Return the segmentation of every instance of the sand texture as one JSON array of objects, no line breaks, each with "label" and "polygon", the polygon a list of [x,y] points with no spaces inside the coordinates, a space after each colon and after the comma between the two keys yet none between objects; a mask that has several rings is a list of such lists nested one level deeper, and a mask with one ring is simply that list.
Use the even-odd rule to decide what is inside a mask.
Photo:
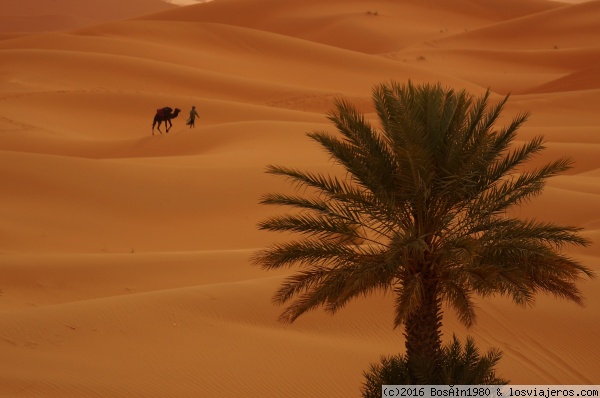
[{"label": "sand texture", "polygon": [[[590,268],[600,270],[600,1],[560,3],[543,0],[221,0],[182,7],[153,0],[8,0],[0,12],[0,262],[0,397],[38,398],[197,397],[358,397],[363,371],[381,355],[404,351],[401,330],[392,330],[393,298],[379,295],[353,302],[333,317],[317,310],[288,325],[276,321],[282,309],[271,304],[271,296],[289,271],[265,272],[247,261],[254,251],[283,237],[257,230],[256,222],[278,210],[257,204],[261,194],[289,189],[285,182],[263,173],[268,163],[328,171],[328,157],[304,134],[316,130],[333,131],[326,115],[337,96],[349,99],[372,118],[371,86],[388,80],[438,83],[480,94],[490,87],[494,102],[511,93],[501,124],[524,110],[533,114],[518,135],[522,141],[543,133],[549,149],[530,163],[535,166],[565,155],[576,160],[572,171],[550,180],[543,195],[518,211],[519,215],[584,227],[592,246],[568,252]],[[505,352],[497,371],[514,384],[600,384],[600,279],[582,282],[585,307],[540,295],[534,308],[521,309],[503,297],[479,301],[478,323],[468,331],[447,311],[443,339],[471,334],[482,348],[497,347]],[[163,106],[182,109],[169,133],[152,135],[151,124],[156,109]],[[193,104],[200,115],[193,130],[184,124]]]}]

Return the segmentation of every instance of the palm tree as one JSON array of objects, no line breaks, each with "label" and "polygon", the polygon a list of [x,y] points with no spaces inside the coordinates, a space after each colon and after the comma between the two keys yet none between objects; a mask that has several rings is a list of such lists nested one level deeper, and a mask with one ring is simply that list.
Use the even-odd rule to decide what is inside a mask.
[{"label": "palm tree", "polygon": [[498,349],[491,349],[482,356],[472,337],[467,337],[464,347],[454,334],[452,341],[444,345],[441,351],[442,362],[441,369],[437,377],[432,379],[430,375],[416,375],[421,377],[415,378],[406,355],[382,356],[379,363],[371,364],[369,371],[364,371],[365,381],[361,389],[363,398],[382,397],[381,385],[405,385],[409,384],[436,385],[450,384],[457,385],[476,385],[480,384],[491,385],[504,385],[510,383],[506,380],[497,377],[494,368],[503,355]]},{"label": "palm tree", "polygon": [[[373,88],[373,101],[380,122],[377,129],[347,101],[337,99],[335,110],[327,116],[340,133],[312,132],[307,135],[328,152],[344,173],[339,176],[308,172],[282,166],[268,166],[267,172],[287,179],[299,190],[293,194],[273,193],[262,196],[261,204],[286,206],[293,212],[268,218],[258,224],[260,229],[300,234],[298,239],[275,244],[254,254],[252,262],[267,270],[297,265],[297,272],[285,280],[272,299],[279,304],[289,303],[279,319],[291,323],[307,311],[320,307],[333,314],[351,299],[378,291],[393,293],[395,304],[395,327],[404,326],[406,356],[414,363],[430,363],[433,371],[440,372],[442,309],[444,303],[453,308],[466,326],[471,326],[476,318],[473,301],[475,296],[506,295],[519,305],[533,305],[536,292],[546,292],[582,305],[582,296],[575,283],[584,276],[594,277],[591,270],[561,252],[567,244],[585,246],[590,242],[579,235],[580,228],[512,217],[507,211],[540,194],[547,179],[570,168],[571,159],[563,158],[531,171],[522,171],[522,165],[545,148],[540,136],[519,147],[512,145],[518,130],[527,119],[528,113],[518,114],[507,127],[494,128],[508,97],[491,106],[489,91],[479,97],[434,85],[399,84],[391,82]],[[350,244],[355,240],[363,241],[362,245]]]}]

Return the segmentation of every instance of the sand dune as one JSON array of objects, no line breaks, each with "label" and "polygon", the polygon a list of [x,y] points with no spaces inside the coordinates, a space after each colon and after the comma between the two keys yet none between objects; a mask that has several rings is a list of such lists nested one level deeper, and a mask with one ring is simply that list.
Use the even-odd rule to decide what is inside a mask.
[{"label": "sand dune", "polygon": [[56,31],[71,29],[97,23],[134,17],[143,14],[156,12],[177,7],[162,0],[108,0],[101,2],[83,2],[75,0],[57,0],[47,1],[35,0],[29,1],[5,0],[0,8],[0,33],[12,32],[21,34],[33,32]]},{"label": "sand dune", "polygon": [[600,88],[600,80],[599,76],[600,66],[600,62],[592,66],[572,73],[568,75],[546,83],[529,91],[534,92],[548,92],[571,91],[598,89]]},{"label": "sand dune", "polygon": [[[491,2],[483,6],[479,2],[468,0],[458,1],[443,1],[434,3],[411,1],[407,0],[399,2],[386,0],[349,2],[342,0],[331,1],[326,4],[315,0],[293,0],[279,3],[269,0],[247,2],[242,0],[222,0],[180,9],[176,9],[146,17],[155,20],[206,22],[240,26],[305,39],[316,42],[367,53],[379,53],[397,50],[413,43],[446,35],[453,32],[480,27],[496,21],[537,12],[559,6],[550,2],[530,1],[505,3],[500,7]],[[427,14],[426,20],[420,17]]]},{"label": "sand dune", "polygon": [[502,21],[450,37],[437,40],[438,42],[450,45],[459,42],[461,47],[479,47],[483,42],[495,49],[519,49],[533,50],[596,47],[600,33],[595,17],[600,9],[600,1],[591,1],[584,3],[559,7],[540,12]]},{"label": "sand dune", "polygon": [[[540,90],[547,92],[552,91],[556,81],[558,91],[568,91],[570,85],[559,86],[562,79],[572,80],[574,90],[597,88],[590,70],[587,78],[584,70],[593,69],[600,60],[599,45],[600,29],[594,18],[600,11],[600,2],[592,1],[579,4],[566,5],[493,23],[474,29],[466,29],[462,32],[415,44],[403,50],[385,54],[390,58],[410,63],[417,63],[429,70],[443,70],[450,74],[470,81],[479,85],[490,86],[496,91],[502,93],[525,93]],[[574,73],[572,78],[567,77]]]},{"label": "sand dune", "polygon": [[[381,355],[403,351],[402,331],[392,329],[392,298],[379,295],[353,302],[333,317],[318,310],[289,325],[276,321],[281,310],[269,300],[289,270],[266,273],[248,263],[255,250],[283,237],[257,231],[256,222],[274,211],[257,204],[261,194],[290,188],[264,173],[266,164],[282,164],[320,171],[330,171],[328,159],[304,134],[309,131],[332,129],[326,117],[336,97],[346,97],[374,119],[370,98],[372,85],[386,81],[435,82],[480,94],[489,88],[495,101],[511,93],[501,124],[525,109],[532,113],[517,139],[521,142],[544,134],[548,149],[530,164],[535,167],[558,157],[571,156],[576,162],[572,170],[550,181],[543,196],[514,211],[519,215],[580,226],[593,245],[568,253],[600,272],[600,126],[598,66],[600,62],[600,1],[555,3],[547,0],[419,1],[221,0],[181,7],[154,0],[98,1],[9,2],[0,12],[0,175],[4,187],[0,202],[0,356],[0,397],[223,397],[239,394],[250,397],[357,397],[364,369]],[[445,337],[473,335],[483,349],[496,346],[505,352],[498,371],[514,384],[599,384],[600,291],[597,280],[583,282],[585,308],[542,295],[533,308],[521,309],[501,298],[478,301],[478,324],[466,331],[450,310],[445,313]],[[163,105],[182,109],[169,134],[150,133],[154,111]],[[184,125],[192,104],[201,113],[194,130]]]}]

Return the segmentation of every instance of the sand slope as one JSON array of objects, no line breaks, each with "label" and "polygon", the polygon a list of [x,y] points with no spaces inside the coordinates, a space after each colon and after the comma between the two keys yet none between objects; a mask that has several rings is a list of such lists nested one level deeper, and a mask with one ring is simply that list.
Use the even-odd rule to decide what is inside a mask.
[{"label": "sand slope", "polygon": [[88,2],[83,2],[75,0],[58,0],[46,1],[36,0],[30,1],[4,0],[0,9],[0,34],[10,36],[16,34],[24,34],[28,33],[71,29],[101,22],[123,19],[154,12],[176,8],[173,4],[160,0],[111,0]]},{"label": "sand slope", "polygon": [[[0,41],[0,176],[4,187],[0,202],[0,356],[0,397],[224,397],[242,393],[249,397],[357,397],[364,369],[381,355],[403,351],[402,332],[392,329],[392,298],[379,296],[354,302],[333,317],[316,310],[289,326],[276,321],[280,310],[269,299],[288,271],[266,273],[247,263],[253,251],[282,237],[257,231],[255,223],[275,210],[257,205],[260,194],[289,188],[262,171],[271,163],[328,171],[328,159],[305,135],[306,131],[331,130],[325,115],[336,97],[344,96],[371,116],[370,87],[385,80],[435,82],[481,94],[489,87],[495,100],[511,92],[503,123],[526,109],[533,114],[518,138],[523,141],[543,133],[549,149],[531,164],[535,166],[564,155],[577,161],[571,172],[551,180],[544,195],[516,212],[520,215],[582,226],[593,245],[569,253],[600,272],[600,144],[599,127],[600,1],[570,4],[536,0],[437,1],[297,0],[222,0],[180,8],[150,0],[129,0],[116,7],[110,2],[90,1],[84,10],[71,0],[34,1],[34,8],[15,2],[1,11],[0,20],[5,20]],[[497,347],[505,352],[498,371],[515,384],[599,384],[600,282],[582,282],[587,304],[583,308],[542,295],[534,308],[522,309],[500,298],[479,302],[479,323],[467,332],[449,311],[445,318],[447,340],[452,332],[474,335],[482,348]],[[168,134],[150,133],[154,110],[165,105],[183,110]],[[195,130],[184,125],[191,105],[196,105],[200,115]]]}]

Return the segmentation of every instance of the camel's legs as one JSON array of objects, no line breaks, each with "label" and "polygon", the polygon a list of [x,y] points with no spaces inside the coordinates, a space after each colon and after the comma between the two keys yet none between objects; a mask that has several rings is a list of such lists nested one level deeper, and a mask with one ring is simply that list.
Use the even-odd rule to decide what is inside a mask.
[{"label": "camel's legs", "polygon": [[152,129],[152,135],[154,135],[154,131],[155,125],[157,129],[162,135],[162,132],[160,128],[161,124],[164,122],[166,129],[167,134],[172,126],[172,124],[170,120],[171,119],[167,119],[163,120],[162,119],[157,117],[153,122]]},{"label": "camel's legs", "polygon": [[[162,122],[159,120],[155,119],[152,126],[152,135],[154,135],[154,131],[155,125],[157,125],[157,129],[162,135],[162,131],[160,130],[160,126]],[[158,126],[157,124],[158,122]]]}]

